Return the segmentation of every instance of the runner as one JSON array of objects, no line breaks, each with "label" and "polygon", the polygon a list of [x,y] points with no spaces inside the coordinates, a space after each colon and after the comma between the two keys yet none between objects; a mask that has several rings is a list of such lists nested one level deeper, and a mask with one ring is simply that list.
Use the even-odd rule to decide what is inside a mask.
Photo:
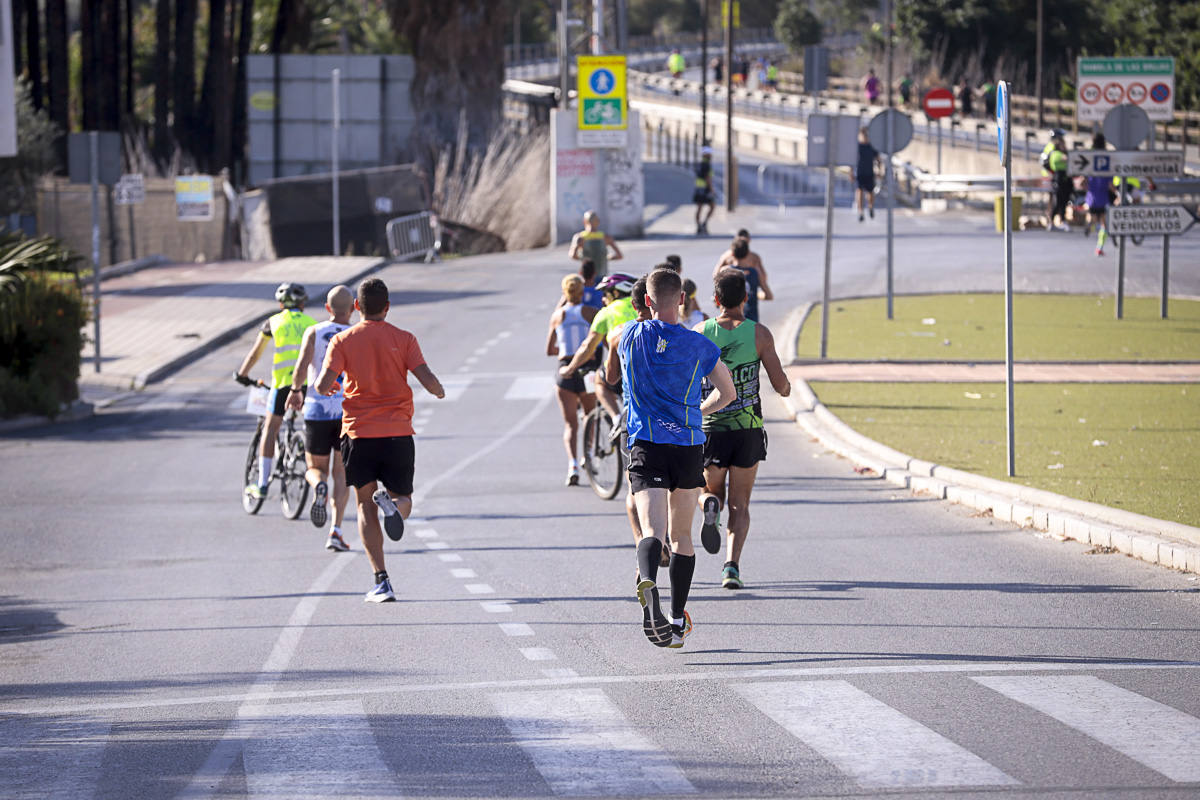
[{"label": "runner", "polygon": [[759,320],[758,303],[760,299],[765,301],[773,299],[773,294],[767,282],[766,272],[757,256],[753,257],[749,249],[749,241],[739,236],[730,247],[732,261],[726,265],[723,255],[722,261],[714,271],[713,276],[714,282],[718,277],[722,269],[731,267],[744,273],[747,286],[747,299],[745,309],[746,318],[755,321]]},{"label": "runner", "polygon": [[[703,415],[714,413],[736,398],[732,377],[720,358],[720,349],[700,335],[677,325],[678,305],[683,301],[680,276],[668,270],[656,270],[648,277],[648,303],[654,318],[626,325],[619,344],[623,384],[628,387],[627,431],[630,454],[628,475],[643,535],[636,552],[640,578],[636,592],[643,609],[643,631],[653,645],[680,648],[693,627],[685,608],[695,567],[691,525],[703,479],[702,453],[705,436],[699,425]],[[670,540],[671,619],[664,617],[660,608],[657,575],[664,546]],[[706,376],[717,389],[701,401],[701,376]]]},{"label": "runner", "polygon": [[333,482],[332,502],[333,518],[325,548],[338,553],[350,550],[340,533],[349,494],[340,449],[342,417],[342,396],[340,379],[333,394],[327,397],[315,394],[306,398],[297,376],[306,375],[308,384],[316,386],[317,364],[323,364],[330,340],[349,327],[355,299],[347,286],[339,285],[328,291],[325,307],[331,318],[307,329],[304,334],[287,404],[291,408],[303,411],[305,434],[306,481],[313,487],[314,497],[309,518],[315,527],[322,527],[328,519],[327,504],[331,497],[327,480],[332,474]]},{"label": "runner", "polygon": [[[571,357],[587,336],[597,310],[583,304],[584,280],[578,275],[572,274],[563,278],[561,284],[566,304],[552,312],[546,347],[547,355],[558,357],[560,367],[570,363]],[[583,374],[576,372],[567,377],[555,372],[556,394],[564,420],[563,440],[568,455],[567,486],[579,486],[578,435],[580,406],[585,416],[595,406],[595,396],[586,389]]]},{"label": "runner", "polygon": [[425,389],[439,399],[445,396],[443,387],[425,361],[415,336],[384,321],[390,306],[387,285],[375,277],[359,284],[355,307],[363,317],[359,323],[334,337],[330,344],[315,389],[326,397],[336,392],[339,373],[344,376],[343,420],[341,449],[348,483],[356,489],[359,533],[374,575],[375,587],[363,598],[370,603],[396,600],[386,571],[379,514],[384,516],[383,527],[392,541],[403,537],[405,519],[411,513],[415,456],[412,425],[413,395],[406,378],[410,370]]},{"label": "runner", "polygon": [[602,292],[596,287],[597,281],[595,262],[588,258],[584,258],[580,263],[579,274],[583,282],[582,304],[598,311],[604,305]]},{"label": "runner", "polygon": [[[599,216],[592,210],[587,210],[583,216],[584,230],[577,233],[573,237],[568,256],[573,259],[591,259],[595,266],[595,277],[602,279],[607,275],[607,261],[622,259],[623,255],[613,238],[599,229]],[[612,255],[608,255],[611,247]]]},{"label": "runner", "polygon": [[[636,279],[624,273],[615,273],[600,282],[597,287],[604,293],[606,304],[594,317],[588,336],[579,347],[570,361],[559,369],[560,377],[569,377],[592,361],[599,363],[602,357],[597,352],[599,347],[609,341],[614,330],[636,317],[629,295]],[[597,399],[615,420],[621,419],[620,396],[620,387],[608,385],[602,372],[597,372],[595,383]]]},{"label": "runner", "polygon": [[[1111,186],[1107,177],[1087,177],[1086,182],[1087,189],[1085,199],[1087,210],[1087,222],[1085,228],[1085,236],[1089,236],[1094,225],[1098,228],[1098,232],[1095,252],[1097,256],[1104,256],[1103,248],[1107,238],[1106,217],[1106,210],[1115,196],[1115,191]],[[1093,137],[1092,150],[1105,150],[1107,146],[1104,134],[1098,131]]]},{"label": "runner", "polygon": [[875,168],[880,159],[880,155],[870,143],[869,139],[868,128],[864,126],[860,129],[858,137],[857,163],[853,172],[856,185],[856,199],[858,211],[858,218],[859,222],[864,222],[864,199],[869,207],[870,218],[874,219],[875,189]]},{"label": "runner", "polygon": [[260,461],[258,483],[244,488],[245,493],[257,499],[266,497],[276,443],[304,332],[317,321],[302,312],[308,296],[305,289],[301,284],[286,282],[276,287],[275,298],[281,310],[266,321],[260,330],[260,334],[245,357],[234,377],[239,383],[250,385],[249,373],[264,351],[269,341],[273,342],[275,347],[266,426],[260,441],[259,457]]},{"label": "runner", "polygon": [[[715,193],[712,180],[712,148],[708,145],[703,145],[701,149],[701,161],[696,165],[693,196],[693,202],[696,206],[695,217],[697,236],[708,234],[707,225],[715,209]],[[708,213],[701,214],[706,206]]]},{"label": "runner", "polygon": [[[725,266],[732,266],[735,262],[735,258],[733,254],[733,248],[729,247],[723,252],[714,271],[714,280],[716,271]],[[751,250],[746,257],[746,264],[751,264],[761,269],[763,267],[761,258],[757,253]],[[747,229],[743,228],[736,231],[735,238],[745,239],[748,247],[751,245],[751,234]]]},{"label": "runner", "polygon": [[686,278],[683,282],[683,291],[686,299],[684,304],[680,306],[680,314],[681,324],[690,329],[694,329],[698,325],[708,319],[708,315],[704,313],[696,299],[697,286],[693,280]]},{"label": "runner", "polygon": [[714,282],[714,300],[720,315],[695,328],[720,348],[722,362],[729,368],[738,397],[722,410],[703,420],[705,434],[704,455],[705,489],[700,498],[703,520],[700,540],[708,553],[720,551],[719,514],[724,505],[728,507],[727,554],[722,573],[722,587],[729,589],[743,588],[739,565],[750,522],[748,507],[759,463],[766,459],[767,444],[759,388],[759,366],[764,367],[772,386],[781,397],[789,396],[791,386],[777,355],[772,334],[765,326],[744,318],[744,307],[747,299],[745,281],[738,272],[726,268]]}]

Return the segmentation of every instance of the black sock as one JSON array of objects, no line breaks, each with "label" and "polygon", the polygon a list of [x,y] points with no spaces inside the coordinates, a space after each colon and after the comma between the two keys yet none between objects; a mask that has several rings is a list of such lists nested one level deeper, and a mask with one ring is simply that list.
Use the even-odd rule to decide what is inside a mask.
[{"label": "black sock", "polygon": [[696,561],[695,555],[684,556],[676,552],[672,558],[669,570],[671,582],[671,602],[673,619],[682,618],[692,582]]},{"label": "black sock", "polygon": [[388,578],[387,572],[385,571],[379,571],[374,573],[376,584],[380,583]]},{"label": "black sock", "polygon": [[653,536],[644,536],[640,541],[637,548],[637,556],[639,571],[642,578],[657,582],[657,574],[660,564],[662,548],[662,542]]}]

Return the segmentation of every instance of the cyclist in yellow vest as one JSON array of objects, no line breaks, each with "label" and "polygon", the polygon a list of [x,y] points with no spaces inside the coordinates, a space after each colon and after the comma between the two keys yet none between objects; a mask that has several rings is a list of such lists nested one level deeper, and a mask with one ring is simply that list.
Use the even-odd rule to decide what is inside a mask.
[{"label": "cyclist in yellow vest", "polygon": [[685,59],[676,47],[668,57],[667,63],[668,69],[671,73],[673,78],[677,79],[681,78],[685,70],[686,64]]},{"label": "cyclist in yellow vest", "polygon": [[302,285],[288,282],[277,287],[275,295],[281,310],[265,322],[258,337],[235,374],[235,380],[247,386],[253,382],[247,377],[270,341],[274,343],[274,354],[266,430],[260,440],[260,464],[258,484],[245,487],[245,492],[256,498],[265,497],[269,483],[277,435],[280,427],[305,331],[316,324],[316,320],[302,312],[308,295]]},{"label": "cyclist in yellow vest", "polygon": [[[569,258],[577,260],[591,259],[595,266],[595,277],[602,280],[607,274],[607,261],[622,259],[623,255],[613,238],[599,229],[599,218],[595,211],[589,210],[583,215],[584,230],[575,234],[570,247]],[[608,255],[611,247],[612,255]]]}]

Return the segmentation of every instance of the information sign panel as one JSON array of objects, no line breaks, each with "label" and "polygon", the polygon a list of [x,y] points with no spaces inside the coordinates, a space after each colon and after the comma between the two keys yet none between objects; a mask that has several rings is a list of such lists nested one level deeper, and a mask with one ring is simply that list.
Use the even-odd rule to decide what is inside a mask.
[{"label": "information sign panel", "polygon": [[178,221],[211,221],[214,217],[213,183],[211,175],[192,175],[175,178],[175,186],[177,217]]},{"label": "information sign panel", "polygon": [[833,166],[856,166],[858,151],[857,133],[858,129],[858,118],[846,115],[811,114],[808,119],[807,136],[807,165],[817,167],[829,166],[830,154],[829,146],[833,147]]},{"label": "information sign panel", "polygon": [[1175,235],[1184,233],[1194,221],[1192,216],[1183,205],[1143,205],[1109,206],[1107,210],[1107,229],[1110,236],[1139,235]]},{"label": "information sign panel", "polygon": [[577,143],[583,147],[623,147],[627,139],[628,117],[628,104],[626,74],[626,59],[624,55],[611,55],[589,56],[582,55],[577,57],[578,75],[577,84],[578,124]]},{"label": "information sign panel", "polygon": [[1181,151],[1121,151],[1099,150],[1073,150],[1069,155],[1069,171],[1073,174],[1094,177],[1134,177],[1173,178],[1182,176],[1184,161]]},{"label": "information sign panel", "polygon": [[1077,59],[1077,81],[1078,93],[1075,116],[1080,123],[1102,121],[1109,109],[1127,103],[1142,107],[1153,121],[1171,121],[1174,115],[1175,75],[1175,58],[1155,57],[1110,58],[1082,57]]},{"label": "information sign panel", "polygon": [[123,174],[114,187],[114,202],[118,205],[133,205],[145,203],[145,196],[144,179],[142,173]]}]

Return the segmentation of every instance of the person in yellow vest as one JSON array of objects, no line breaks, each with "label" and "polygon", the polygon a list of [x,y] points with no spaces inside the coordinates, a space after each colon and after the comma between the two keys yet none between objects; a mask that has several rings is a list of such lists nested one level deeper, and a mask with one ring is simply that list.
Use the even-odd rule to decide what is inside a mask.
[{"label": "person in yellow vest", "polygon": [[[1065,131],[1060,128],[1050,130],[1050,136],[1040,155],[1039,161],[1041,168],[1041,174],[1043,178],[1052,178],[1053,171],[1050,164],[1051,154],[1056,148],[1056,143],[1063,142],[1062,150],[1065,150]],[[1053,224],[1054,210],[1056,202],[1055,193],[1052,186],[1047,196],[1046,215],[1046,229],[1051,229]]]},{"label": "person in yellow vest", "polygon": [[[301,284],[286,282],[276,288],[275,297],[280,306],[280,311],[272,316],[263,324],[258,337],[235,374],[235,380],[247,386],[254,382],[247,376],[271,341],[274,345],[271,388],[268,404],[267,426],[260,440],[258,482],[245,487],[245,492],[256,498],[265,497],[269,483],[277,435],[280,427],[305,331],[318,323],[303,311],[307,298],[306,290]],[[302,387],[299,394],[303,394],[306,387]]]},{"label": "person in yellow vest", "polygon": [[777,66],[772,62],[768,62],[766,69],[766,84],[768,91],[772,92],[777,91],[778,83],[778,77],[779,71]]},{"label": "person in yellow vest", "polygon": [[[679,51],[678,48],[674,48],[668,57],[667,62],[668,71],[670,72],[673,79],[680,80],[683,76],[686,66],[685,59]],[[680,94],[680,90],[678,86],[673,86],[673,92],[676,96]]]},{"label": "person in yellow vest", "polygon": [[1052,213],[1050,219],[1050,230],[1069,231],[1066,221],[1066,209],[1074,190],[1074,185],[1068,173],[1069,160],[1066,152],[1064,139],[1059,137],[1054,140],[1056,144],[1049,154],[1048,165],[1051,174],[1050,185],[1053,202]]},{"label": "person in yellow vest", "polygon": [[[573,237],[568,256],[574,260],[590,259],[595,265],[595,278],[600,279],[607,275],[607,261],[622,259],[623,255],[612,237],[599,229],[599,218],[594,210],[587,210],[583,216],[584,230],[577,233]],[[611,248],[612,254],[608,254]]]}]

